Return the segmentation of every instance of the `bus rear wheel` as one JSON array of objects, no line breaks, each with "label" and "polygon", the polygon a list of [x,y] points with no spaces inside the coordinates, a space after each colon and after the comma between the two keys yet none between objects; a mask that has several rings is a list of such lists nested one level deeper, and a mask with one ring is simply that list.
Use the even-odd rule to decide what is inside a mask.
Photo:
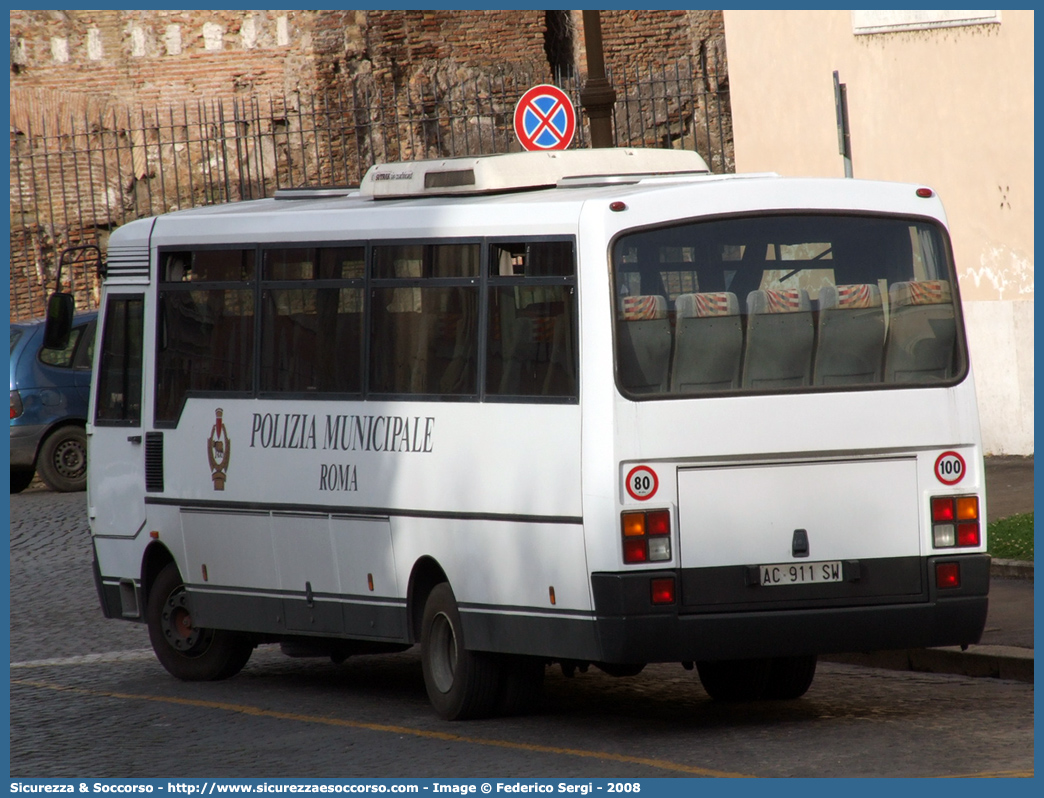
[{"label": "bus rear wheel", "polygon": [[813,655],[773,658],[763,698],[778,700],[788,700],[798,698],[805,694],[811,685],[815,674],[817,662],[817,656]]},{"label": "bus rear wheel", "polygon": [[501,681],[496,707],[496,714],[509,716],[526,714],[536,708],[542,698],[545,664],[541,658],[518,655],[505,655],[500,662],[501,671],[500,675]]},{"label": "bus rear wheel", "polygon": [[763,696],[768,682],[772,660],[767,658],[755,659],[697,662],[697,670],[702,684],[707,693],[715,700],[722,701],[736,702],[757,700]]},{"label": "bus rear wheel", "polygon": [[443,582],[434,587],[428,597],[424,607],[421,632],[421,655],[423,675],[428,696],[438,715],[446,720],[459,720],[490,716],[496,708],[500,683],[500,667],[495,655],[471,651],[466,648],[461,621],[455,597],[448,583]]},{"label": "bus rear wheel", "polygon": [[799,698],[807,692],[814,678],[817,661],[817,655],[798,656],[696,663],[699,675],[705,689],[712,698],[723,701],[788,700]]},{"label": "bus rear wheel", "polygon": [[228,678],[239,672],[250,658],[254,645],[249,637],[232,632],[198,627],[194,625],[189,597],[175,563],[171,562],[158,575],[150,591],[146,614],[150,640],[158,660],[169,673],[182,681],[210,681]]}]

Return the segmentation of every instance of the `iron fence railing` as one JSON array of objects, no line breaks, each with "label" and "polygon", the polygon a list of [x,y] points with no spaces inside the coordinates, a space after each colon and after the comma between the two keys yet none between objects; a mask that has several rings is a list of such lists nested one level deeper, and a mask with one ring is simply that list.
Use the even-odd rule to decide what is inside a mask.
[{"label": "iron fence railing", "polygon": [[[360,84],[341,92],[247,99],[207,100],[163,108],[96,109],[58,118],[41,115],[36,124],[11,125],[11,317],[23,318],[41,314],[62,248],[95,243],[104,252],[109,231],[131,220],[193,206],[270,196],[278,188],[307,185],[356,185],[374,162],[518,151],[512,125],[514,108],[524,90],[547,79],[515,71],[473,77],[450,85],[433,78],[412,81],[407,89]],[[612,76],[618,97],[613,119],[617,146],[669,147],[699,151],[715,173],[735,171],[728,90],[710,90],[703,71],[691,60]],[[96,306],[99,288],[97,277],[86,265],[65,278],[71,280],[81,306]],[[579,105],[580,82],[573,77],[556,81]],[[572,147],[588,147],[588,129],[581,123]]]}]

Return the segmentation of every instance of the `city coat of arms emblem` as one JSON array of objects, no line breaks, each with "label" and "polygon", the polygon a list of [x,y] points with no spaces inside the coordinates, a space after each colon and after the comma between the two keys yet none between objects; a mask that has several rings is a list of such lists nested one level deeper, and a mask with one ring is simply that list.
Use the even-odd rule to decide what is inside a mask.
[{"label": "city coat of arms emblem", "polygon": [[215,490],[223,492],[226,479],[226,474],[230,458],[230,441],[226,426],[223,422],[223,412],[222,408],[217,408],[215,422],[207,442],[208,458]]}]

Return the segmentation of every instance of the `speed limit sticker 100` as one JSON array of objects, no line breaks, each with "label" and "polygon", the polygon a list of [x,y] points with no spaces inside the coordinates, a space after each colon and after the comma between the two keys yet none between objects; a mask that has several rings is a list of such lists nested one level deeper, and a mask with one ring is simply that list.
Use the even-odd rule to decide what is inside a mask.
[{"label": "speed limit sticker 100", "polygon": [[658,489],[658,477],[652,469],[645,465],[632,468],[627,475],[625,481],[625,486],[628,493],[634,500],[644,501],[653,497]]},{"label": "speed limit sticker 100", "polygon": [[935,461],[934,469],[935,475],[939,481],[946,485],[955,485],[962,480],[966,472],[966,463],[960,454],[954,451],[945,451]]}]

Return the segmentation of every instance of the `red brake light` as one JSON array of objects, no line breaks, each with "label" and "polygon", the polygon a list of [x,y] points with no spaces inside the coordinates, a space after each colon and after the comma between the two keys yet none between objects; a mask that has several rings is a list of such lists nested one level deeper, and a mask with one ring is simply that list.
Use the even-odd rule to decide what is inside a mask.
[{"label": "red brake light", "polygon": [[938,588],[955,588],[960,587],[960,567],[958,562],[936,563],[936,583]]},{"label": "red brake light", "polygon": [[955,517],[954,502],[952,498],[947,497],[945,498],[933,498],[931,501],[932,522],[944,522],[953,521]]},{"label": "red brake light", "polygon": [[670,533],[670,516],[668,510],[662,510],[647,513],[646,532],[649,535],[665,535]]},{"label": "red brake light", "polygon": [[671,604],[675,603],[675,581],[673,577],[667,577],[665,578],[657,578],[651,580],[651,596],[653,604]]},{"label": "red brake light", "polygon": [[957,525],[957,545],[960,547],[974,547],[980,545],[980,530],[978,522],[973,522],[961,523]]},{"label": "red brake light", "polygon": [[646,544],[644,537],[632,537],[624,540],[623,553],[625,563],[642,563],[648,560]]}]

